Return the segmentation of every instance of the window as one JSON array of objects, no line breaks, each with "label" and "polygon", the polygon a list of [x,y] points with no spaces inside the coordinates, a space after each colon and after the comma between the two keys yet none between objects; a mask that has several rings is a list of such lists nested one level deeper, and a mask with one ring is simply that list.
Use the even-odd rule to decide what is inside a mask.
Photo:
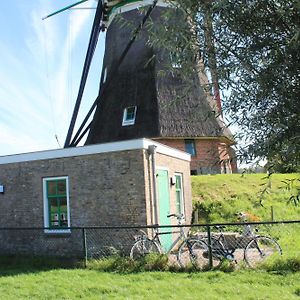
[{"label": "window", "polygon": [[185,140],[185,151],[192,155],[192,156],[196,156],[196,152],[195,141],[192,139],[187,139],[189,140]]},{"label": "window", "polygon": [[176,179],[175,183],[176,197],[176,213],[179,214],[184,214],[184,208],[183,189],[182,187],[183,183],[182,178],[182,174],[175,174],[175,179]]},{"label": "window", "polygon": [[68,177],[58,177],[54,178],[44,178],[43,181],[44,203],[44,226],[53,229],[61,229],[65,228],[70,227],[69,201],[69,194]]},{"label": "window", "polygon": [[133,125],[135,122],[137,108],[136,106],[132,106],[124,109],[123,118],[122,126],[124,126]]}]

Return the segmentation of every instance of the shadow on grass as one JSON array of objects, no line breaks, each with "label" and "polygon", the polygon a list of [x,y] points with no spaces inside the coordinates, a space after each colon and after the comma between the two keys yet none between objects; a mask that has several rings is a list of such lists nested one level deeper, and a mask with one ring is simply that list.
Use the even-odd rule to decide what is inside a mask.
[{"label": "shadow on grass", "polygon": [[[45,257],[41,256],[37,257],[27,256],[0,256],[0,276],[14,276],[22,274],[36,273],[58,269],[85,269],[112,273],[125,274],[154,271],[164,271],[180,273],[183,272],[188,273],[213,271],[215,270],[227,273],[246,268],[241,266],[237,268],[236,265],[229,261],[223,261],[219,268],[211,269],[206,266],[202,268],[196,268],[191,265],[189,265],[183,268],[176,265],[170,265],[167,256],[163,254],[156,254],[152,253],[138,260],[133,260],[129,257],[117,255],[101,259],[87,261],[86,265],[82,259],[70,259],[55,257]],[[258,269],[278,274],[294,272],[300,272],[300,256],[290,258],[280,258],[268,261],[260,266]]]},{"label": "shadow on grass", "polygon": [[[71,269],[78,268],[113,273],[125,274],[156,271],[166,271],[179,273],[184,272],[186,273],[212,271],[207,266],[200,269],[189,265],[183,268],[176,265],[170,265],[167,255],[151,253],[138,260],[133,260],[126,256],[115,255],[107,258],[92,260],[88,260],[86,264],[82,259],[69,259],[56,257],[32,256],[0,256],[0,276],[14,276],[22,274],[37,273],[57,269]],[[217,269],[224,272],[232,272],[234,269],[232,265],[224,263]]]},{"label": "shadow on grass", "polygon": [[84,268],[84,261],[76,258],[68,259],[58,257],[30,256],[6,255],[0,255],[0,276],[14,276],[22,274],[37,273],[51,270],[56,269],[65,269]]}]

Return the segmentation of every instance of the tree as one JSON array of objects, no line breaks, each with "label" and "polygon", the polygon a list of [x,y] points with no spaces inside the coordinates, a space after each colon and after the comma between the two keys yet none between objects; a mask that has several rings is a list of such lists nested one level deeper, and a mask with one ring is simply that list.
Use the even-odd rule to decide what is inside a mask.
[{"label": "tree", "polygon": [[[176,21],[152,27],[151,45],[168,48],[180,62],[183,74],[188,74],[195,69],[194,61],[200,57],[205,66],[210,70],[212,80],[211,84],[215,91],[219,87],[226,92],[223,96],[223,110],[229,118],[231,123],[237,124],[242,132],[238,137],[244,139],[244,145],[240,155],[243,159],[265,158],[285,172],[300,171],[300,19],[300,0],[217,0],[213,1],[183,0],[177,0],[175,4],[180,12]],[[171,17],[172,12],[166,12],[165,18]]]}]

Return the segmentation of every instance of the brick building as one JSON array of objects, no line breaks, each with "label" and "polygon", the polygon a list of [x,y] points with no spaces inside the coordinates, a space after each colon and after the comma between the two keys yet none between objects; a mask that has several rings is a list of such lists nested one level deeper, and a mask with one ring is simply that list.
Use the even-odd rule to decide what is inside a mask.
[{"label": "brick building", "polygon": [[[61,255],[78,254],[82,253],[82,239],[78,231],[69,227],[106,226],[151,225],[155,224],[166,225],[173,221],[166,217],[170,213],[183,213],[188,224],[191,219],[192,206],[189,170],[190,155],[146,139],[138,139],[127,141],[30,153],[0,157],[0,249],[0,253],[11,253],[16,249],[22,249],[22,253],[33,254],[47,254],[51,252]],[[1,229],[6,228],[25,228],[44,228],[42,233],[34,235],[32,231],[6,231]],[[163,238],[163,243],[169,242]],[[128,241],[132,246],[132,240]]]}]

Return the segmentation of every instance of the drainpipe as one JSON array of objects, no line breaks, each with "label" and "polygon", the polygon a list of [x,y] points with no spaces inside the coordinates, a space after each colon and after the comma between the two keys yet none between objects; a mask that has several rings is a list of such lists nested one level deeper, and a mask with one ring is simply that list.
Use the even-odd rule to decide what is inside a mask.
[{"label": "drainpipe", "polygon": [[156,176],[156,172],[155,155],[157,146],[153,145],[151,145],[148,148],[148,152],[150,156],[151,154],[152,175],[153,189],[153,202],[154,210],[155,224],[158,224],[158,206],[157,191]]}]

